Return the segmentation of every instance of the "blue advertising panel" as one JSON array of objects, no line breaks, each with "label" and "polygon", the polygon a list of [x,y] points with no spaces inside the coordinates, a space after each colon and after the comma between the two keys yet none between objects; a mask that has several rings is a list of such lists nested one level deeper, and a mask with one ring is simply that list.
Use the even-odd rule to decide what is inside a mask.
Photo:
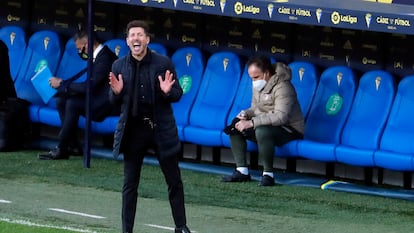
[{"label": "blue advertising panel", "polygon": [[110,2],[168,9],[175,10],[234,17],[282,22],[321,26],[373,31],[406,34],[414,34],[413,24],[414,22],[414,1],[400,0],[332,0],[328,1],[324,0],[275,0],[271,1],[261,0],[110,0],[104,0]]}]

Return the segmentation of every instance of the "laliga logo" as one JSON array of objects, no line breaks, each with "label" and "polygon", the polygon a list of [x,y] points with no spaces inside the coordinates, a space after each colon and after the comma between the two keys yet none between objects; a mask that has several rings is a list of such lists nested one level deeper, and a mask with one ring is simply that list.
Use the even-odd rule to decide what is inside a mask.
[{"label": "laliga logo", "polygon": [[249,12],[253,14],[261,13],[260,12],[260,8],[256,7],[252,5],[248,6],[243,5],[241,2],[236,2],[234,6],[234,10],[236,14],[242,14],[244,12]]},{"label": "laliga logo", "polygon": [[339,24],[340,22],[340,14],[336,11],[334,11],[331,16],[331,20],[333,24]]},{"label": "laliga logo", "polygon": [[236,14],[241,14],[243,11],[243,4],[240,2],[236,2],[234,6],[234,10]]},{"label": "laliga logo", "polygon": [[356,16],[348,15],[341,15],[339,12],[335,11],[331,14],[331,20],[334,25],[339,24],[341,22],[352,24],[353,24],[357,23],[358,19]]}]

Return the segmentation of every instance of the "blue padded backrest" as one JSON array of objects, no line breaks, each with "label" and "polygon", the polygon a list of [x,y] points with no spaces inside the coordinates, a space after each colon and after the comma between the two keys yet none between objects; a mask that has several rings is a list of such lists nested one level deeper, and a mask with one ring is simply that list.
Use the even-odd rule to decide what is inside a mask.
[{"label": "blue padded backrest", "polygon": [[380,138],[389,114],[395,94],[396,88],[394,78],[387,72],[380,70],[366,72],[362,77],[361,77],[351,110],[342,134],[341,140],[341,144],[354,146],[355,147],[365,149],[378,149]]},{"label": "blue padded backrest", "polygon": [[307,116],[319,81],[319,77],[315,67],[312,63],[306,62],[299,61],[288,64],[292,71],[292,78],[291,82],[295,88],[304,118],[306,119]]},{"label": "blue padded backrest", "polygon": [[348,115],[354,96],[356,88],[356,82],[354,74],[352,70],[344,66],[335,66],[327,69],[322,73],[312,104],[305,126],[305,139],[308,139],[325,143],[335,143],[339,141],[343,125]]},{"label": "blue padded backrest", "polygon": [[46,64],[54,75],[55,74],[62,54],[62,49],[60,39],[56,32],[44,30],[46,31],[39,31],[35,33],[30,37],[23,62],[15,82],[16,89],[18,97],[19,97],[37,105],[43,105],[43,102],[41,98],[34,88],[31,82],[31,78],[36,72],[38,70]]},{"label": "blue padded backrest", "polygon": [[27,44],[26,35],[23,29],[17,26],[6,26],[0,29],[0,39],[7,45],[8,49],[10,65],[10,73],[14,81],[16,78],[19,70],[24,57],[25,52]]},{"label": "blue padded backrest", "polygon": [[128,54],[130,50],[126,43],[126,40],[124,39],[114,38],[116,39],[112,39],[105,42],[105,46],[106,44],[119,58]]},{"label": "blue padded backrest", "polygon": [[403,153],[414,154],[414,126],[413,122],[414,116],[414,75],[411,75],[404,78],[400,81],[391,112],[384,131],[383,135],[381,139],[380,148],[381,150],[385,150]]},{"label": "blue padded backrest", "polygon": [[237,115],[241,110],[249,108],[251,104],[252,96],[252,81],[248,74],[248,68],[246,64],[244,68],[244,69],[236,94],[233,104],[229,113],[227,121],[227,125],[231,124],[232,121]]},{"label": "blue padded backrest", "polygon": [[178,103],[173,103],[174,114],[176,119],[177,124],[182,125],[188,125],[189,121],[189,116],[191,108],[194,102],[200,86],[205,66],[205,62],[203,56],[201,52],[198,48],[192,47],[184,47],[175,51],[172,57],[172,61],[175,67],[180,84],[183,90],[183,95]]},{"label": "blue padded backrest", "polygon": [[[56,73],[56,76],[64,79],[68,79],[72,77],[82,70],[87,67],[87,61],[82,60],[79,56],[78,53],[74,40],[72,38],[67,41],[61,60]],[[82,77],[76,80],[78,82],[86,80],[86,75],[85,73]]]},{"label": "blue padded backrest", "polygon": [[232,103],[238,87],[242,71],[239,57],[235,53],[229,52],[219,52],[212,54],[207,63],[200,88],[200,89],[190,115],[190,125],[206,128],[217,129],[221,130],[225,127],[229,110]]},{"label": "blue padded backrest", "polygon": [[151,42],[148,46],[150,49],[160,54],[167,56],[168,54],[167,50],[165,46],[159,43]]}]

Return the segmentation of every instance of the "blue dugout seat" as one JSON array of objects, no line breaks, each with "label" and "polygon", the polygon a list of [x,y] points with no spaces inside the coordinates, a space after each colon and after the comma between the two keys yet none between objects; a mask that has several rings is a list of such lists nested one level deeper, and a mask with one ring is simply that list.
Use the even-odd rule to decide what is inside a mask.
[{"label": "blue dugout seat", "polygon": [[[104,120],[99,122],[91,121],[91,126],[90,128],[92,132],[104,135],[110,135],[114,133],[119,119],[119,116],[109,116],[104,119]],[[85,129],[86,125],[86,118],[83,116],[81,116],[78,124],[80,128]]]},{"label": "blue dugout seat", "polygon": [[302,61],[297,61],[289,64],[292,72],[292,79],[291,81],[296,90],[299,102],[301,107],[302,113],[305,119],[305,121],[311,106],[319,81],[319,75],[317,71],[315,66],[311,63]]},{"label": "blue dugout seat", "polygon": [[341,136],[341,143],[336,147],[335,151],[336,161],[350,165],[370,167],[374,167],[374,151],[378,149],[381,136],[390,112],[396,90],[396,85],[393,76],[387,72],[380,70],[367,72],[361,77],[352,107]]},{"label": "blue dugout seat", "polygon": [[202,53],[199,48],[193,47],[184,47],[175,51],[171,58],[176,70],[177,77],[183,90],[183,95],[180,100],[180,101],[172,104],[173,110],[177,125],[179,138],[183,141],[184,137],[183,129],[189,124],[189,117],[191,109],[198,93],[202,78],[205,67],[205,61]]},{"label": "blue dugout seat", "polygon": [[158,53],[163,55],[168,56],[168,52],[165,46],[162,44],[154,42],[150,42],[152,43],[148,44],[148,47],[152,50]]},{"label": "blue dugout seat", "polygon": [[7,26],[0,28],[0,39],[7,45],[8,49],[10,64],[10,73],[14,81],[16,78],[19,70],[24,57],[25,52],[27,45],[26,34],[24,30],[20,27],[16,26]]},{"label": "blue dugout seat", "polygon": [[305,134],[303,140],[297,140],[297,155],[309,159],[320,161],[335,161],[334,150],[336,145],[340,143],[340,138],[344,124],[350,111],[351,106],[353,101],[357,85],[356,79],[353,72],[350,68],[343,66],[335,66],[326,69],[321,75],[318,87],[315,94],[314,98],[305,126]]},{"label": "blue dugout seat", "polygon": [[119,57],[120,57],[124,56],[128,54],[130,50],[127,44],[125,39],[114,38],[114,39],[109,40],[104,43],[106,45]]},{"label": "blue dugout seat", "polygon": [[229,52],[218,52],[211,55],[207,62],[201,85],[194,104],[190,112],[189,125],[184,128],[184,140],[198,145],[218,147],[222,146],[221,135],[227,123],[227,117],[237,90],[240,80],[242,71],[240,59],[235,53]]},{"label": "blue dugout seat", "polygon": [[[319,81],[319,76],[315,66],[311,63],[303,61],[298,61],[288,64],[292,72],[292,78],[291,82],[296,90],[297,96],[305,122],[308,114],[316,91]],[[275,157],[293,157],[297,156],[297,150],[296,146],[297,144],[297,140],[289,142],[280,147],[276,147],[275,152]]]},{"label": "blue dugout seat", "polygon": [[62,55],[62,51],[61,42],[58,34],[52,31],[37,31],[30,37],[25,54],[24,59],[17,77],[15,81],[17,96],[28,101],[35,105],[44,105],[44,104],[40,96],[34,88],[31,82],[31,79],[38,70],[44,66],[48,66],[52,73],[55,74]]},{"label": "blue dugout seat", "polygon": [[[59,65],[55,76],[66,80],[72,77],[82,70],[86,68],[87,62],[83,60],[79,57],[77,48],[73,39],[74,38],[70,38],[67,42]],[[47,106],[39,108],[39,122],[45,124],[58,127],[61,126],[61,123],[58,112],[56,108],[56,102],[54,97],[47,104]],[[80,82],[86,80],[86,71],[79,79],[74,82]]]},{"label": "blue dugout seat", "polygon": [[382,168],[399,171],[414,171],[414,126],[413,122],[414,116],[414,75],[411,75],[404,78],[400,81],[392,107],[391,112],[381,139],[379,150],[374,153],[374,160],[375,166]]},{"label": "blue dugout seat", "polygon": [[45,104],[31,82],[31,79],[37,71],[44,66],[48,66],[52,73],[55,74],[62,55],[62,51],[61,42],[58,34],[52,31],[45,30],[36,32],[30,37],[20,69],[15,82],[16,91],[19,98],[25,99],[31,103],[29,110],[32,123],[33,122],[39,122],[38,113],[40,106],[45,106]]}]

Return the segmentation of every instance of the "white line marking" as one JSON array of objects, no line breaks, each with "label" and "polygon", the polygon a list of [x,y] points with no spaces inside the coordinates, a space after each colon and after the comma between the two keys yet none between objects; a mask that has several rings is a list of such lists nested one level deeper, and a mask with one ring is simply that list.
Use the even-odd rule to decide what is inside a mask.
[{"label": "white line marking", "polygon": [[64,210],[64,209],[53,208],[49,208],[49,210],[58,212],[70,214],[82,216],[92,218],[101,219],[105,219],[106,217],[95,215],[88,214],[79,212]]},{"label": "white line marking", "polygon": [[163,226],[151,224],[144,224],[144,225],[155,228],[167,230],[171,230],[173,231],[176,229],[174,228]]},{"label": "white line marking", "polygon": [[[175,231],[175,228],[158,225],[152,224],[144,224],[144,225],[155,228],[167,230]],[[193,230],[190,232],[197,233],[197,231],[193,231]]]},{"label": "white line marking", "polygon": [[6,218],[0,218],[0,221],[15,224],[30,226],[40,227],[56,229],[67,230],[76,232],[89,233],[96,233],[98,232],[84,229],[75,228],[66,226],[57,226],[41,224],[33,223],[29,221],[25,220],[13,220]]},{"label": "white line marking", "polygon": [[0,198],[0,203],[5,203],[8,204],[13,202],[7,200],[1,199]]}]

